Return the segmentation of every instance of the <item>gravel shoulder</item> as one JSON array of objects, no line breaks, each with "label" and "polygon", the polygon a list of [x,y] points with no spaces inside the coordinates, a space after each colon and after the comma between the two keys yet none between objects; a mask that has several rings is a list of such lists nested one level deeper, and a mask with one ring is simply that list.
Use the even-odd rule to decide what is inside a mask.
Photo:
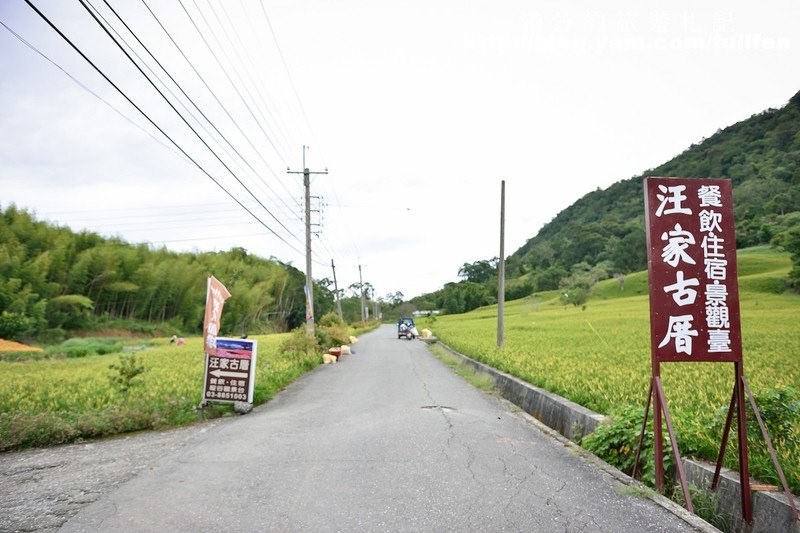
[{"label": "gravel shoulder", "polygon": [[84,506],[95,501],[101,496],[145,470],[150,469],[162,457],[189,445],[195,437],[230,419],[215,419],[172,430],[141,432],[124,436],[56,447],[35,449],[0,454],[0,532],[55,532]]}]

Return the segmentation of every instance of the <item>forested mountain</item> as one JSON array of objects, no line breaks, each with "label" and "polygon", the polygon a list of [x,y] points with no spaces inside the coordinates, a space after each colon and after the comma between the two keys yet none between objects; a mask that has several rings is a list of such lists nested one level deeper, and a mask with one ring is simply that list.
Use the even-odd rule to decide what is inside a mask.
[{"label": "forested mountain", "polygon": [[[233,295],[226,303],[220,331],[233,335],[293,329],[305,322],[304,274],[292,266],[273,259],[262,259],[238,248],[218,253],[176,253],[143,245],[133,246],[117,239],[108,239],[89,232],[75,233],[66,228],[35,220],[30,214],[11,205],[0,211],[0,338],[57,340],[76,330],[112,327],[145,331],[160,329],[163,334],[200,332],[202,324],[208,276],[212,275],[219,279]],[[316,310],[320,316],[333,308],[333,295],[326,287],[315,283]]]},{"label": "forested mountain", "polygon": [[[646,247],[642,180],[646,176],[728,178],[733,184],[737,248],[776,243],[795,254],[791,285],[799,290],[800,238],[800,91],[781,109],[769,109],[717,132],[669,161],[637,176],[587,194],[561,212],[506,260],[506,298],[511,299],[539,291],[563,288],[580,280],[597,280],[646,269]],[[459,273],[464,281],[449,284],[439,291],[416,299],[421,308],[436,307],[459,313],[495,301],[496,274],[487,276],[481,264],[495,261],[479,261],[463,266]]]}]

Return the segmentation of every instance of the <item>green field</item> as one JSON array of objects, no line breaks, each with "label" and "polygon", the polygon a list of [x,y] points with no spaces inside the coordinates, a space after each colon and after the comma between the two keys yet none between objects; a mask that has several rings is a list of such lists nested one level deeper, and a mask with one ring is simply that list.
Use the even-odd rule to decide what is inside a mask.
[{"label": "green field", "polygon": [[[76,358],[64,358],[18,361],[0,361],[0,451],[31,446],[49,445],[137,430],[168,427],[196,422],[198,418],[195,408],[201,402],[204,362],[201,338],[188,338],[184,346],[170,345],[166,339],[149,340],[147,348],[130,352],[146,370],[131,380],[131,387],[125,392],[113,384],[111,377],[120,373],[108,367],[119,362],[120,354],[94,355]],[[321,363],[321,356],[299,358],[279,353],[278,347],[289,333],[251,337],[258,340],[258,349],[254,403],[262,403],[303,373]]]},{"label": "green field", "polygon": [[[627,276],[622,286],[616,279],[599,283],[585,308],[561,305],[556,292],[539,294],[505,303],[504,349],[496,349],[497,307],[492,306],[461,315],[442,316],[421,321],[418,327],[428,327],[439,340],[461,353],[581,404],[594,411],[609,415],[627,405],[645,406],[651,372],[649,318],[646,271]],[[743,335],[744,371],[754,395],[769,391],[789,389],[800,392],[800,296],[778,292],[791,265],[788,256],[762,247],[739,252],[740,298]],[[729,363],[668,363],[661,366],[662,382],[670,411],[675,421],[681,450],[715,460],[720,440],[720,430],[730,398],[734,382],[734,366]],[[795,493],[800,492],[800,422],[795,417],[793,425],[775,444],[780,456],[780,463]],[[751,473],[765,481],[779,483],[770,459],[757,448],[751,451]],[[735,467],[735,453],[726,453],[727,465]]]}]

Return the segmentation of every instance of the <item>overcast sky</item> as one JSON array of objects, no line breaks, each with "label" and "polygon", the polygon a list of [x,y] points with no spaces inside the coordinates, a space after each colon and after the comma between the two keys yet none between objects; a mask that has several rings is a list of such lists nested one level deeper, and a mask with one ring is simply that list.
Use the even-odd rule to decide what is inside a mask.
[{"label": "overcast sky", "polygon": [[[0,20],[49,60],[0,26],[0,208],[13,204],[35,213],[38,219],[180,251],[226,250],[234,246],[305,269],[302,175],[286,173],[303,169],[303,144],[308,169],[329,172],[312,176],[311,195],[322,198],[321,216],[314,205],[313,278],[330,278],[333,259],[340,288],[359,281],[358,265],[379,296],[401,291],[408,299],[455,281],[460,265],[499,255],[500,181],[506,180],[506,255],[512,253],[579,197],[659,165],[718,130],[769,108],[782,107],[800,88],[800,3],[795,0],[727,1],[426,1],[184,0],[31,0],[155,125],[146,118],[22,0],[0,0]],[[80,3],[97,11],[139,56],[129,52],[175,109],[159,94]],[[169,74],[164,73],[136,38],[159,60]],[[135,34],[128,33],[109,4]]]}]

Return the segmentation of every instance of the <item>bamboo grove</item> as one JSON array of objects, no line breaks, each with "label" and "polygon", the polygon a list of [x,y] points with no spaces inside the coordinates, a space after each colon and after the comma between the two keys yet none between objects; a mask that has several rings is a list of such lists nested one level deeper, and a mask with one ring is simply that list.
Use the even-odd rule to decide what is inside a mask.
[{"label": "bamboo grove", "polygon": [[[135,331],[152,332],[157,329],[166,334],[178,332],[191,333],[201,331],[207,279],[212,274],[223,282],[234,296],[226,304],[222,327],[233,334],[276,332],[287,331],[301,325],[305,319],[304,274],[289,264],[248,254],[243,248],[233,248],[225,252],[177,253],[144,245],[132,245],[115,238],[108,239],[89,232],[76,233],[69,229],[38,221],[31,214],[12,205],[0,211],[0,338],[17,339],[58,340],[77,330],[119,327]],[[320,315],[333,309],[333,295],[324,284],[315,287],[316,307]]]}]

